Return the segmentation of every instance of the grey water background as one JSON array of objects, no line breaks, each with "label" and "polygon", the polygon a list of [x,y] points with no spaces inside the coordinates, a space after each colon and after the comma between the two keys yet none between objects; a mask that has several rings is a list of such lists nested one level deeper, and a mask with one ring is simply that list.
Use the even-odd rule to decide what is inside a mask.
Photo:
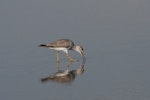
[{"label": "grey water background", "polygon": [[[41,0],[1,0],[0,3],[0,73],[0,99],[3,100],[74,100],[150,100],[150,5],[150,0]],[[76,77],[72,83],[68,84],[63,84],[52,82],[41,83],[40,79],[56,72],[56,67],[57,65],[54,51],[37,47],[41,43],[47,43],[61,38],[68,38],[73,40],[77,44],[81,44],[84,48],[86,57],[85,72],[80,76]],[[83,61],[78,53],[70,51],[70,53],[75,59],[79,59],[79,61],[74,63],[71,67],[71,69],[77,69]],[[69,62],[64,53],[61,53],[61,69],[65,69]]]}]

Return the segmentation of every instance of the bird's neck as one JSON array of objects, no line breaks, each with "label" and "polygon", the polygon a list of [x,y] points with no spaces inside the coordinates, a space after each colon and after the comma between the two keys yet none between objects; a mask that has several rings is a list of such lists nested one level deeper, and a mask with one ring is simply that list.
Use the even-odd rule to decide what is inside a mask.
[{"label": "bird's neck", "polygon": [[76,50],[76,46],[75,44],[72,48],[72,50]]}]

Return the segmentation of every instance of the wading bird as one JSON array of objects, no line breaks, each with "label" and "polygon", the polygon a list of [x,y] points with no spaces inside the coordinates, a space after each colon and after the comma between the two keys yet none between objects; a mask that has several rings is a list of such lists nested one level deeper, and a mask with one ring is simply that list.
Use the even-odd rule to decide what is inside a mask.
[{"label": "wading bird", "polygon": [[56,51],[56,56],[57,62],[60,62],[60,58],[59,53],[61,51],[65,52],[67,57],[70,61],[70,62],[74,62],[75,60],[69,55],[68,50],[75,50],[76,51],[82,56],[83,60],[85,60],[84,51],[82,47],[83,46],[75,45],[72,40],[66,39],[59,39],[61,40],[57,40],[50,43],[44,44],[40,44],[39,47],[45,47]]}]

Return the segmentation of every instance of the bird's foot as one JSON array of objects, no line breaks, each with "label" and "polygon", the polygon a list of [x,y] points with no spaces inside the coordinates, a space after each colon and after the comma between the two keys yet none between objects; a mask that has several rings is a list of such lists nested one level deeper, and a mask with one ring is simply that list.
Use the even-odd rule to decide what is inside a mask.
[{"label": "bird's foot", "polygon": [[80,60],[78,60],[70,59],[70,62],[76,62]]},{"label": "bird's foot", "polygon": [[57,60],[57,63],[60,63],[60,60]]},{"label": "bird's foot", "polygon": [[67,56],[70,61],[71,62],[75,62],[79,60],[74,60],[68,53]]}]

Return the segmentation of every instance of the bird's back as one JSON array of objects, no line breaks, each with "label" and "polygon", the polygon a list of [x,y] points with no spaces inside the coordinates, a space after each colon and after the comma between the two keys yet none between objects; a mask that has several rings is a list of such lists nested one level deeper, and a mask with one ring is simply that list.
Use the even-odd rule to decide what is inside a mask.
[{"label": "bird's back", "polygon": [[68,48],[72,48],[73,45],[74,47],[74,45],[73,41],[72,41],[68,39],[59,39],[61,40],[57,40],[50,43],[46,44],[47,47],[53,47],[57,48],[61,47]]}]

